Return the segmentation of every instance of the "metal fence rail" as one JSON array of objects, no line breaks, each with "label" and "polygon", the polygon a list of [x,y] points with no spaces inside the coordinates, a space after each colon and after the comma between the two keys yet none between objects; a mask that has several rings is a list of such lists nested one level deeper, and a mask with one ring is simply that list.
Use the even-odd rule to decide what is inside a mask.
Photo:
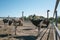
[{"label": "metal fence rail", "polygon": [[58,24],[57,26],[58,22],[57,24],[58,18],[57,11],[58,5],[60,1],[60,0],[56,0],[56,4],[54,10],[53,19],[55,15],[56,22],[55,20],[55,24],[53,23],[55,31],[54,35],[55,33],[55,40],[60,40],[60,30],[58,28]]},{"label": "metal fence rail", "polygon": [[54,23],[53,24],[54,28],[55,32],[54,31],[55,35],[55,40],[60,40],[60,31]]}]

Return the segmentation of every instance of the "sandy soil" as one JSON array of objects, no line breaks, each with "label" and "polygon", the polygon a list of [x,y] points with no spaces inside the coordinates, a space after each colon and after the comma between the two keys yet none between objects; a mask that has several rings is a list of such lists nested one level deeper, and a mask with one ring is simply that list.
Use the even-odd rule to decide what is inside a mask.
[{"label": "sandy soil", "polygon": [[[29,22],[25,21],[23,22],[23,26],[17,26],[16,35],[15,34],[15,26],[12,25],[10,26],[7,24],[4,25],[3,21],[0,21],[0,35],[5,34],[12,34],[12,36],[16,37],[14,36],[18,37],[19,36],[23,38],[27,37],[31,38],[37,36],[38,32],[37,28],[36,30],[35,28],[36,28],[32,23],[28,21]],[[7,37],[0,37],[0,40],[9,40],[9,39],[8,35]],[[19,40],[16,38],[10,38],[10,40]],[[21,40],[22,40],[22,39],[21,38]]]},{"label": "sandy soil", "polygon": [[[36,40],[38,38],[36,36],[38,35],[38,31],[36,27],[37,26],[35,26],[29,21],[25,21],[23,22],[23,26],[18,26],[16,32],[16,36],[15,33],[15,26],[13,26],[13,23],[10,27],[8,24],[3,25],[5,24],[1,21],[0,22],[0,40]],[[41,34],[45,33],[42,31],[46,28],[43,28],[39,31],[42,32]],[[12,34],[8,36],[9,35],[1,36],[3,34]],[[47,32],[47,34],[48,34],[48,33]],[[40,37],[39,36],[39,38],[40,38]],[[43,40],[44,40],[44,39],[43,38]]]}]

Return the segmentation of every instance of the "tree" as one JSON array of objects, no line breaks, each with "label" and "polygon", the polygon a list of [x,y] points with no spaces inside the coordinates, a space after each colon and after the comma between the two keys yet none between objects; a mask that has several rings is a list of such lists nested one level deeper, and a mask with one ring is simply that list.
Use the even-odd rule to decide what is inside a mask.
[{"label": "tree", "polygon": [[52,17],[49,18],[50,22],[51,21],[55,19]]},{"label": "tree", "polygon": [[60,23],[60,17],[58,17],[58,23]]}]

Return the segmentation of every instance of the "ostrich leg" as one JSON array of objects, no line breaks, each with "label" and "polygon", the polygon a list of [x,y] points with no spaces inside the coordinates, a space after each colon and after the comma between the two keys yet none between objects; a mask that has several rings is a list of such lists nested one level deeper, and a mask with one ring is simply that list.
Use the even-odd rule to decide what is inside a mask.
[{"label": "ostrich leg", "polygon": [[17,26],[15,26],[15,36],[16,34]]},{"label": "ostrich leg", "polygon": [[43,21],[41,21],[38,26],[38,35],[40,35],[40,31],[43,23]]},{"label": "ostrich leg", "polygon": [[38,35],[40,35],[40,27],[38,27]]},{"label": "ostrich leg", "polygon": [[40,36],[40,35],[41,25],[42,27],[41,23],[38,25],[38,36]]}]

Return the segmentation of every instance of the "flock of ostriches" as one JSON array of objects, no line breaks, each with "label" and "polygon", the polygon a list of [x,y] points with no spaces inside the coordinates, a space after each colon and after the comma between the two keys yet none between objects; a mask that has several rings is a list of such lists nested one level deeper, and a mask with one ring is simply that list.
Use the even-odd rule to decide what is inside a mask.
[{"label": "flock of ostriches", "polygon": [[[13,23],[14,26],[22,26],[23,24],[22,25],[22,20],[21,19],[17,20],[13,19],[7,20],[9,19],[3,19],[4,24],[8,23],[9,26]],[[18,24],[17,25],[17,23],[18,23]]]},{"label": "flock of ostriches", "polygon": [[[13,23],[14,26],[23,26],[22,20],[23,21],[22,19],[17,20],[13,19],[9,20],[7,19],[3,19],[4,24],[7,23],[8,23],[9,26]],[[36,27],[40,27],[41,22],[44,22],[42,23],[48,25],[45,27],[48,27],[50,21],[47,19],[41,20],[43,19],[33,20],[35,19],[30,19],[30,20]],[[18,23],[18,24],[17,25],[17,23]],[[42,24],[42,26],[43,26],[43,25]]]}]

